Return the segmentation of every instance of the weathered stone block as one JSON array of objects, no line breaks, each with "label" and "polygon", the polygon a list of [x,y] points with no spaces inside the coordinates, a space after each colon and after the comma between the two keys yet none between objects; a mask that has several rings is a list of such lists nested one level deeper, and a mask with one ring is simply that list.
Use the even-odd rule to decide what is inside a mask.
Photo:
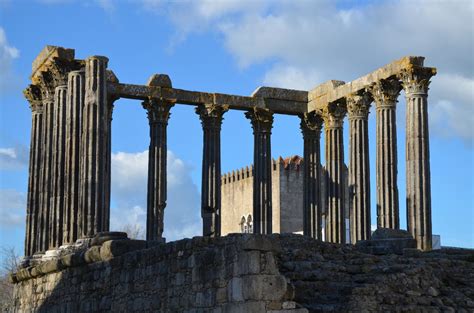
[{"label": "weathered stone block", "polygon": [[97,262],[101,261],[100,248],[102,247],[98,246],[93,246],[87,250],[84,254],[84,259],[86,263],[90,263]]},{"label": "weathered stone block", "polygon": [[128,239],[127,234],[124,232],[101,232],[94,236],[95,237],[91,239],[90,245],[93,246],[101,245],[105,242],[111,240],[123,240]]},{"label": "weathered stone block", "polygon": [[74,253],[68,254],[60,258],[62,264],[66,267],[73,267],[81,265],[85,263],[84,254],[83,252],[77,252],[79,253]]},{"label": "weathered stone block", "polygon": [[111,240],[104,242],[100,249],[100,256],[102,260],[109,260],[113,258],[124,254],[132,251],[144,249],[146,248],[146,241],[140,240]]},{"label": "weathered stone block", "polygon": [[265,302],[261,301],[263,302],[252,302],[234,303],[230,303],[224,306],[223,309],[223,313],[262,313],[266,311],[265,308]]},{"label": "weathered stone block", "polygon": [[285,294],[287,289],[287,285],[286,278],[280,275],[251,275],[242,277],[242,295],[245,300],[278,300],[282,299]]},{"label": "weathered stone block", "polygon": [[247,236],[242,244],[242,249],[245,250],[271,251],[277,253],[281,252],[281,247],[278,242],[279,241],[273,240],[272,239],[272,238],[259,235],[250,235],[248,236]]}]

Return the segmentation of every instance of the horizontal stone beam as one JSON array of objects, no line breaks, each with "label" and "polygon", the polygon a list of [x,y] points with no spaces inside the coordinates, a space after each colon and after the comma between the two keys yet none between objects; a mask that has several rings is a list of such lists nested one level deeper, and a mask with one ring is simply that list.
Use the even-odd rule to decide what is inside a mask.
[{"label": "horizontal stone beam", "polygon": [[424,67],[424,57],[416,56],[407,56],[386,65],[372,72],[353,81],[346,83],[342,81],[328,81],[316,87],[309,92],[308,97],[308,110],[309,112],[322,109],[329,103],[333,102],[364,89],[368,87],[374,83],[383,79],[387,79],[397,75],[404,69],[415,67]]},{"label": "horizontal stone beam", "polygon": [[47,64],[52,62],[56,59],[60,59],[64,60],[73,61],[75,54],[75,50],[56,46],[47,45],[39,54],[35,59],[32,64],[32,72],[31,77],[34,78],[39,71],[43,70]]},{"label": "horizontal stone beam", "polygon": [[108,81],[108,94],[122,98],[145,100],[149,97],[162,98],[174,103],[195,105],[204,104],[211,104],[228,107],[229,109],[242,110],[248,110],[252,108],[265,108],[275,113],[294,115],[305,113],[307,110],[307,92],[301,91],[288,90],[277,88],[261,87],[251,96],[244,96],[215,93],[199,92],[173,88],[154,86],[138,85],[117,83]]}]

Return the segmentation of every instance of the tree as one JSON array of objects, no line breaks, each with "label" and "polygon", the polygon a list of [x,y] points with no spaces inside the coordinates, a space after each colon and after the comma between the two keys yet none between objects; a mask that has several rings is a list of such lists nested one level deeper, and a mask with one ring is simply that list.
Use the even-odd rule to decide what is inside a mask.
[{"label": "tree", "polygon": [[13,285],[9,279],[9,274],[16,271],[18,267],[20,258],[17,254],[14,247],[2,246],[0,249],[1,264],[0,265],[0,311],[6,311],[12,306],[13,302]]},{"label": "tree", "polygon": [[145,239],[145,232],[141,224],[136,223],[138,224],[126,224],[121,227],[120,231],[125,232],[126,232],[129,238],[132,239]]}]

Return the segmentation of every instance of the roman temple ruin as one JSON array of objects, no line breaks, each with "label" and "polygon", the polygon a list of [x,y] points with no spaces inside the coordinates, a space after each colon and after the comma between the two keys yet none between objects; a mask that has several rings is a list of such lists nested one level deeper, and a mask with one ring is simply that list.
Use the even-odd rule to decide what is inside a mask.
[{"label": "roman temple ruin", "polygon": [[[254,164],[250,170],[253,177],[253,201],[252,230],[254,234],[272,234],[272,178],[271,133],[274,114],[292,115],[300,119],[304,144],[303,169],[303,233],[307,236],[321,240],[321,202],[328,203],[325,218],[325,239],[333,243],[345,243],[345,209],[349,210],[352,242],[370,239],[370,192],[368,115],[370,106],[375,104],[376,118],[376,160],[377,227],[399,229],[399,199],[397,181],[397,137],[396,112],[398,95],[404,89],[406,100],[406,177],[408,231],[415,238],[418,250],[430,250],[432,243],[428,111],[428,91],[431,77],[436,74],[436,68],[424,67],[424,57],[404,57],[350,82],[331,80],[308,91],[260,87],[250,96],[191,91],[174,88],[168,75],[156,74],[151,76],[145,86],[120,82],[108,65],[108,59],[103,56],[92,56],[85,59],[75,59],[75,50],[47,45],[33,62],[31,83],[24,93],[30,104],[32,116],[25,251],[25,256],[31,257],[109,230],[111,170],[111,126],[115,101],[124,98],[139,100],[148,116],[150,131],[146,236],[147,241],[161,241],[164,227],[163,214],[166,206],[167,182],[166,163],[167,141],[167,124],[174,105],[193,105],[201,121],[203,132],[201,211],[203,225],[202,236],[218,238],[221,234],[221,157],[220,134],[224,113],[229,110],[242,110],[254,131]],[[347,115],[349,123],[348,174],[350,195],[348,209],[343,201],[345,190],[343,180],[345,169],[343,135],[344,120]],[[323,129],[327,175],[321,175],[320,137]],[[324,178],[326,189],[324,193],[319,189]]]}]

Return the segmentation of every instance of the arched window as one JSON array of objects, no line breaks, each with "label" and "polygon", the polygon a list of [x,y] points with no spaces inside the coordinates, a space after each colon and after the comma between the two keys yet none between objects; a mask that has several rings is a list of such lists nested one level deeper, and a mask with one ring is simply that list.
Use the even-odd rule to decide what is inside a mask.
[{"label": "arched window", "polygon": [[246,220],[244,216],[241,219],[240,223],[241,233],[245,233],[247,231],[245,231],[247,226],[246,224]]},{"label": "arched window", "polygon": [[252,216],[250,213],[247,218],[247,223],[248,233],[253,233],[253,223]]}]

